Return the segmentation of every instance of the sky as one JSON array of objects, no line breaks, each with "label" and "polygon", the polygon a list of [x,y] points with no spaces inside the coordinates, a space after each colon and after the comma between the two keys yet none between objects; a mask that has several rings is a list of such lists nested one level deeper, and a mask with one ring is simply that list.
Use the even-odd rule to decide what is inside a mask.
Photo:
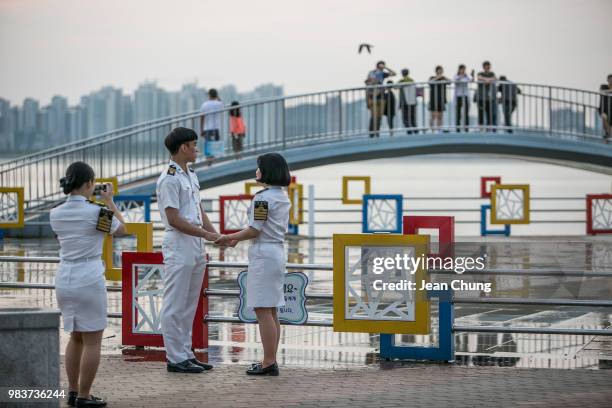
[{"label": "sky", "polygon": [[[119,86],[129,93],[146,80],[154,80],[168,90],[178,89],[182,83],[195,81],[207,88],[233,83],[241,92],[269,82],[284,86],[287,95],[363,85],[366,74],[378,60],[385,60],[391,69],[409,68],[415,81],[426,81],[437,65],[443,65],[447,76],[454,74],[459,63],[478,70],[485,59],[490,60],[496,73],[515,81],[597,90],[612,70],[612,0],[403,0],[306,0],[211,1],[203,0],[112,0],[96,1],[66,0],[0,0],[0,96],[18,104],[26,97],[34,97],[46,105],[55,94],[68,96],[70,104],[76,104],[80,96],[106,85]],[[372,54],[357,54],[357,47],[362,42],[373,44]]]}]

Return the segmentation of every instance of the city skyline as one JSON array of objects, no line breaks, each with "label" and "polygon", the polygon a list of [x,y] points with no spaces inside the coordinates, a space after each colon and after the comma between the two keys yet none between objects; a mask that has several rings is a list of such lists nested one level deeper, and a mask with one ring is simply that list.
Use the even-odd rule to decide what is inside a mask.
[{"label": "city skyline", "polygon": [[[145,81],[132,93],[124,93],[123,89],[109,85],[81,96],[77,104],[69,104],[68,98],[62,95],[54,95],[49,104],[44,105],[34,98],[27,98],[20,104],[14,104],[0,96],[0,142],[4,147],[4,152],[30,152],[78,140],[135,124],[182,113],[197,111],[207,98],[207,88],[201,87],[196,83],[186,83],[177,91],[168,91],[151,81]],[[283,95],[283,87],[272,84],[261,84],[251,91],[239,92],[234,85],[228,84],[218,89],[219,95],[226,103],[236,100],[243,101]]]}]

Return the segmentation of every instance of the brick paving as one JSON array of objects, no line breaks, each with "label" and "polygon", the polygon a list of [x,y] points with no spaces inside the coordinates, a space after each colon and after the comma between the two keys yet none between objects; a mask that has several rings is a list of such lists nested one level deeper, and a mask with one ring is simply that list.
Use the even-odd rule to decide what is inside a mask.
[{"label": "brick paving", "polygon": [[[104,355],[102,360],[98,376],[94,385],[94,394],[106,398],[110,407],[348,407],[502,407],[612,407],[612,370],[582,370],[528,369],[388,362],[372,365],[335,369],[307,368],[292,366],[281,367],[281,375],[277,377],[249,377],[244,374],[245,365],[221,364],[210,372],[195,375],[166,372],[164,362],[128,362],[118,355]],[[62,382],[65,387],[65,375],[62,370]]]}]

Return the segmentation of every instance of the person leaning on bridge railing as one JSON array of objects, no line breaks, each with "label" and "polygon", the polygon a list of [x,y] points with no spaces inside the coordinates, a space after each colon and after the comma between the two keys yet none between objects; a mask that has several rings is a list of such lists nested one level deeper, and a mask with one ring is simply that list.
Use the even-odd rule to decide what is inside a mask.
[{"label": "person leaning on bridge railing", "polygon": [[512,115],[517,106],[518,99],[518,95],[522,93],[519,87],[512,82],[508,80],[506,76],[502,75],[500,78],[500,82],[498,86],[498,90],[500,94],[499,102],[501,103],[504,116],[504,126],[507,127],[507,132],[512,133]]},{"label": "person leaning on bridge railing", "polygon": [[463,120],[464,129],[467,133],[469,129],[469,89],[468,84],[474,80],[474,70],[472,70],[471,75],[466,74],[466,65],[463,64],[459,65],[457,74],[454,76],[453,80],[455,87],[455,96],[454,100],[455,104],[455,120],[457,133],[461,131],[461,127],[460,127],[462,116]]},{"label": "person leaning on bridge railing", "polygon": [[394,123],[396,111],[396,101],[394,91],[392,86],[393,82],[390,80],[386,83],[390,86],[385,89],[385,108],[384,115],[386,116],[387,120],[388,127],[391,135],[393,134]]},{"label": "person leaning on bridge railing", "polygon": [[604,131],[604,140],[608,143],[611,135],[612,125],[612,74],[607,75],[607,84],[602,84],[600,88],[600,92],[601,94],[600,99],[599,112],[602,119],[602,124]]},{"label": "person leaning on bridge railing", "polygon": [[375,70],[369,72],[365,82],[366,86],[372,86],[372,88],[366,90],[366,100],[367,106],[370,111],[370,118],[369,127],[370,137],[379,137],[379,131],[385,106],[384,95],[385,97],[384,89],[382,86],[386,78],[397,75],[394,71],[386,67],[385,62],[383,61],[379,61],[376,66]]},{"label": "person leaning on bridge railing", "polygon": [[478,83],[477,90],[474,96],[475,102],[477,102],[478,112],[478,123],[481,127],[486,124],[491,127],[490,130],[495,132],[495,126],[497,126],[497,105],[496,98],[497,90],[495,83],[497,80],[495,73],[491,69],[491,64],[488,60],[482,63],[483,71],[479,72],[477,76]]},{"label": "person leaning on bridge railing", "polygon": [[442,66],[436,66],[435,71],[435,75],[429,78],[430,96],[429,105],[429,109],[431,113],[430,122],[430,127],[434,129],[443,125],[443,113],[445,109],[447,101],[446,89],[450,80],[443,75],[444,71]]},{"label": "person leaning on bridge railing", "polygon": [[101,407],[106,405],[105,401],[90,395],[90,389],[95,377],[100,359],[100,351],[103,332],[107,325],[107,296],[104,273],[105,269],[101,259],[103,243],[106,234],[124,235],[126,231],[123,218],[113,201],[113,184],[104,184],[99,194],[104,204],[89,201],[95,190],[95,177],[93,169],[85,162],[75,162],[70,165],[60,183],[64,193],[69,195],[66,201],[50,210],[50,224],[59,241],[60,247],[60,262],[55,281],[56,297],[64,321],[64,330],[71,333],[65,352],[65,363],[68,380],[69,394],[68,405],[79,407]]},{"label": "person leaning on bridge railing", "polygon": [[416,85],[414,85],[414,80],[409,75],[409,70],[405,68],[401,70],[402,78],[397,82],[402,85],[399,89],[399,107],[402,113],[402,119],[404,127],[408,129],[406,134],[417,133],[419,131],[411,129],[417,127],[416,117],[417,95]]}]

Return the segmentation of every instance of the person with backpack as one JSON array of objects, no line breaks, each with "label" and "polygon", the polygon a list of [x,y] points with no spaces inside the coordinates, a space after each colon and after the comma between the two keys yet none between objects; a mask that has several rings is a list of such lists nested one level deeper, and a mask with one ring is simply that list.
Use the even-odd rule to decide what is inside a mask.
[{"label": "person with backpack", "polygon": [[500,78],[500,82],[498,86],[498,91],[501,95],[499,100],[502,106],[504,117],[504,125],[509,133],[512,133],[512,115],[517,106],[518,95],[522,93],[517,85],[507,79],[507,77],[502,75]]}]

